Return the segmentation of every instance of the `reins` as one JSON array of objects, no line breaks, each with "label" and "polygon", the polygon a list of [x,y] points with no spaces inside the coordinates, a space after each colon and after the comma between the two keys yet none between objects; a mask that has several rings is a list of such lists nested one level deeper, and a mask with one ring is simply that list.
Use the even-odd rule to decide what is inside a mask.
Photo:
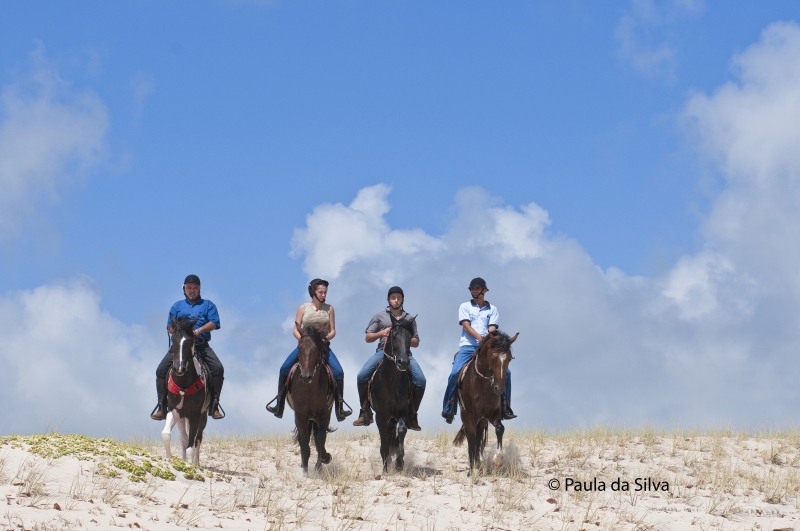
[{"label": "reins", "polygon": [[[494,384],[495,380],[495,378],[493,374],[489,377],[488,377],[484,375],[479,371],[477,366],[481,352],[480,351],[475,355],[475,360],[473,364],[474,369],[476,373],[479,376],[487,380],[492,384]],[[482,349],[484,348],[483,346]]]}]

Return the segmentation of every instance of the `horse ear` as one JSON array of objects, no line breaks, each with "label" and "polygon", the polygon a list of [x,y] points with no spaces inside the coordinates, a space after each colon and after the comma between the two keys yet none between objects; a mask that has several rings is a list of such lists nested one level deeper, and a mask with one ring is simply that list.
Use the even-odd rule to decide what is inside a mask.
[{"label": "horse ear", "polygon": [[514,342],[517,338],[519,334],[520,333],[516,333],[510,340],[510,344]]},{"label": "horse ear", "polygon": [[390,311],[389,313],[390,317],[393,324],[397,323],[398,320],[397,319]]},{"label": "horse ear", "polygon": [[408,323],[410,324],[414,322],[415,322],[416,318],[417,318],[418,314],[417,314],[407,320]]},{"label": "horse ear", "polygon": [[192,320],[191,320],[190,324],[193,328],[197,321],[198,323],[199,317]]},{"label": "horse ear", "polygon": [[176,327],[177,321],[170,312],[169,316],[172,328],[174,329]]}]

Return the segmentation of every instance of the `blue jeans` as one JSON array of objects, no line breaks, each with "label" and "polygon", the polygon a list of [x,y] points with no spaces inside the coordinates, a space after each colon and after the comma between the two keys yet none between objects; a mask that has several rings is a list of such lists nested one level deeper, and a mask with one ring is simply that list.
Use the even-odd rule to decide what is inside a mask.
[{"label": "blue jeans", "polygon": [[[369,358],[357,375],[357,384],[360,386],[366,386],[376,369],[381,360],[385,357],[383,350],[378,350],[373,356]],[[412,384],[418,388],[425,389],[426,385],[426,379],[418,363],[413,356],[409,356],[409,369]]]},{"label": "blue jeans", "polygon": [[[455,401],[450,405],[451,400],[456,390],[458,382],[458,374],[471,358],[476,348],[475,346],[468,345],[460,347],[453,362],[453,367],[449,376],[444,398],[443,403],[443,412],[455,414]],[[507,369],[505,395],[507,403],[510,404],[511,390],[511,376],[510,369]]]},{"label": "blue jeans", "polygon": [[[328,354],[326,358],[327,363],[330,367],[336,380],[341,389],[343,389],[344,372],[338,360],[332,350],[328,349]],[[288,376],[292,366],[299,361],[299,352],[297,348],[292,351],[283,364],[280,369],[281,381]],[[279,384],[279,393],[282,391]]]}]

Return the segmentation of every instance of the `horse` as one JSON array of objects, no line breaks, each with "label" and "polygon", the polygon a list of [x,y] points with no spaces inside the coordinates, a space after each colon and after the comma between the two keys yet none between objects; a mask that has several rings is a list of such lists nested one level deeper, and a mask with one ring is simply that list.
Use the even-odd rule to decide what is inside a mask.
[{"label": "horse", "polygon": [[196,321],[185,317],[175,319],[170,316],[172,332],[172,340],[170,350],[172,354],[172,365],[168,374],[168,394],[167,403],[170,411],[167,416],[162,434],[167,459],[171,458],[170,440],[171,430],[176,424],[179,428],[181,437],[182,458],[199,466],[199,451],[208,417],[207,412],[210,400],[207,378],[208,371],[195,352],[195,345],[204,340],[194,335],[193,328]]},{"label": "horse", "polygon": [[390,314],[392,321],[392,327],[384,345],[384,359],[379,363],[370,382],[370,401],[375,414],[381,441],[380,451],[383,463],[384,472],[388,472],[392,456],[395,456],[395,470],[402,470],[404,466],[404,438],[407,432],[408,419],[411,412],[411,400],[410,396],[411,380],[408,372],[410,349],[410,341],[414,334],[413,324],[416,317],[399,319]]},{"label": "horse", "polygon": [[310,439],[313,434],[318,457],[314,468],[319,471],[322,465],[331,463],[331,455],[324,449],[330,422],[332,408],[335,394],[333,387],[336,381],[330,373],[325,358],[328,346],[316,328],[309,327],[304,329],[298,343],[298,363],[292,367],[287,383],[289,390],[287,394],[287,402],[295,414],[296,438],[301,448],[301,464],[304,474],[308,475],[308,463],[310,455]]},{"label": "horse", "polygon": [[494,425],[498,450],[502,450],[502,440],[504,429],[502,422],[501,396],[505,391],[505,382],[508,365],[513,357],[511,353],[511,346],[518,336],[519,332],[512,337],[498,330],[489,333],[481,340],[472,358],[459,375],[459,384],[458,395],[461,408],[462,425],[453,442],[458,447],[467,438],[470,469],[469,474],[480,465],[481,454],[486,446],[488,435],[488,423]]}]

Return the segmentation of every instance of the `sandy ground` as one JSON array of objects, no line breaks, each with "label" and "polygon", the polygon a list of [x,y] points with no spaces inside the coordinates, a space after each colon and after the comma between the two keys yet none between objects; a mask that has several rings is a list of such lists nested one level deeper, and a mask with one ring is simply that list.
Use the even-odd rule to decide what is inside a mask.
[{"label": "sandy ground", "polygon": [[51,434],[39,436],[0,438],[0,529],[26,530],[101,529],[126,528],[150,530],[213,528],[244,530],[290,529],[415,530],[521,529],[570,530],[800,529],[800,433],[754,434],[593,430],[558,434],[506,432],[504,453],[487,452],[487,467],[468,478],[465,447],[452,447],[453,432],[429,435],[413,433],[407,437],[406,469],[401,473],[383,474],[379,460],[377,432],[373,428],[330,434],[328,446],[334,461],[308,477],[301,474],[298,445],[288,436],[233,436],[206,440],[201,451],[201,470],[188,467],[181,461],[165,462],[160,441],[142,441],[124,446],[109,440]]}]

